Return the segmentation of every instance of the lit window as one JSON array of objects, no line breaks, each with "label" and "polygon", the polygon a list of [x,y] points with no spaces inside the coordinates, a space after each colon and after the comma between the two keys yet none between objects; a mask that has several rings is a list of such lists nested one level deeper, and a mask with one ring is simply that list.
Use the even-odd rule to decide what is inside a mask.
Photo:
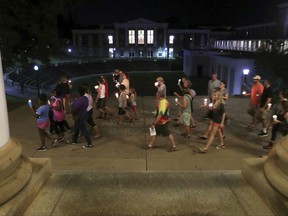
[{"label": "lit window", "polygon": [[171,35],[169,37],[169,44],[173,44],[174,42],[174,37],[175,36]]},{"label": "lit window", "polygon": [[108,37],[108,42],[109,44],[113,44],[113,37],[114,36],[110,35]]},{"label": "lit window", "polygon": [[154,42],[154,30],[147,30],[147,44],[153,44]]},{"label": "lit window", "polygon": [[128,35],[129,39],[128,37],[129,40],[129,44],[135,44],[135,30],[129,30]]},{"label": "lit window", "polygon": [[138,44],[144,44],[144,30],[138,30]]}]

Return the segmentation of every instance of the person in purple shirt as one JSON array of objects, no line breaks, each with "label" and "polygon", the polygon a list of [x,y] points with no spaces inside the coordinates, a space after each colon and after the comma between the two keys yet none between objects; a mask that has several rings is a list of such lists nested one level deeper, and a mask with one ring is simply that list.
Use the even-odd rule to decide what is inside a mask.
[{"label": "person in purple shirt", "polygon": [[85,95],[84,97],[86,91],[84,87],[82,87],[82,86],[78,88],[78,98],[75,99],[71,105],[72,113],[74,121],[74,134],[72,140],[72,144],[76,144],[79,136],[79,134],[80,130],[82,135],[83,134],[86,140],[87,144],[82,146],[84,147],[82,148],[89,148],[93,147],[91,138],[86,126],[88,115],[87,109],[88,105],[88,99]]}]

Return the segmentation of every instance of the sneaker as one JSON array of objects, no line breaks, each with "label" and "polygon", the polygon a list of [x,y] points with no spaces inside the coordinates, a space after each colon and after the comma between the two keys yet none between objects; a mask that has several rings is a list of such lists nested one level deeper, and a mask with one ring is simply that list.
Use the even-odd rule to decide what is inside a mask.
[{"label": "sneaker", "polygon": [[42,146],[38,148],[37,147],[37,151],[46,151],[47,149],[47,147],[46,146]]},{"label": "sneaker", "polygon": [[86,148],[91,148],[95,146],[91,145],[84,145],[81,147]]},{"label": "sneaker", "polygon": [[258,134],[258,136],[263,137],[269,136],[268,135],[267,131],[266,133],[262,131]]}]

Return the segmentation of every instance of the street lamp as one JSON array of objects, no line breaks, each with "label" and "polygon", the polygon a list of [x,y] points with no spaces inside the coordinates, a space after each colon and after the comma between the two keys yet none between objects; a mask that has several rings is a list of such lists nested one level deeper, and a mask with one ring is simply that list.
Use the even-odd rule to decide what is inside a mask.
[{"label": "street lamp", "polygon": [[250,70],[248,69],[244,69],[243,72],[244,78],[244,82],[246,86],[247,79],[246,81],[247,77],[248,73],[249,75]]},{"label": "street lamp", "polygon": [[37,93],[39,99],[40,94],[40,90],[39,79],[39,75],[37,71],[39,70],[39,69],[38,65],[35,65],[34,67],[34,71],[35,69],[37,76],[36,77],[37,81],[36,79],[37,83]]},{"label": "street lamp", "polygon": [[71,55],[72,49],[70,48],[68,48],[68,50],[70,61],[70,65],[71,63]]},{"label": "street lamp", "polygon": [[246,89],[247,77],[250,71],[249,69],[243,69],[244,80],[242,92],[245,91],[246,91]]}]

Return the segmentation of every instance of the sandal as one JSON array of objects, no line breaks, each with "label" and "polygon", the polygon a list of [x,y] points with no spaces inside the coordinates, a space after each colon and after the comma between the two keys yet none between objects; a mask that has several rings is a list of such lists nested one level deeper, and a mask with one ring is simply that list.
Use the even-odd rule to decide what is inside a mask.
[{"label": "sandal", "polygon": [[208,149],[200,148],[199,149],[199,153],[207,153],[208,151]]},{"label": "sandal", "polygon": [[145,146],[144,144],[144,149],[147,150],[152,150],[154,148],[148,144],[146,144]]},{"label": "sandal", "polygon": [[226,147],[226,145],[225,144],[221,144],[217,146],[216,145],[216,149],[225,149]]},{"label": "sandal", "polygon": [[189,139],[192,137],[189,135],[185,135],[184,138]]},{"label": "sandal", "polygon": [[207,140],[207,137],[203,136],[199,136],[199,139],[206,140]]},{"label": "sandal", "polygon": [[177,151],[177,147],[175,146],[176,147],[171,147],[166,151],[168,152],[172,152]]}]

